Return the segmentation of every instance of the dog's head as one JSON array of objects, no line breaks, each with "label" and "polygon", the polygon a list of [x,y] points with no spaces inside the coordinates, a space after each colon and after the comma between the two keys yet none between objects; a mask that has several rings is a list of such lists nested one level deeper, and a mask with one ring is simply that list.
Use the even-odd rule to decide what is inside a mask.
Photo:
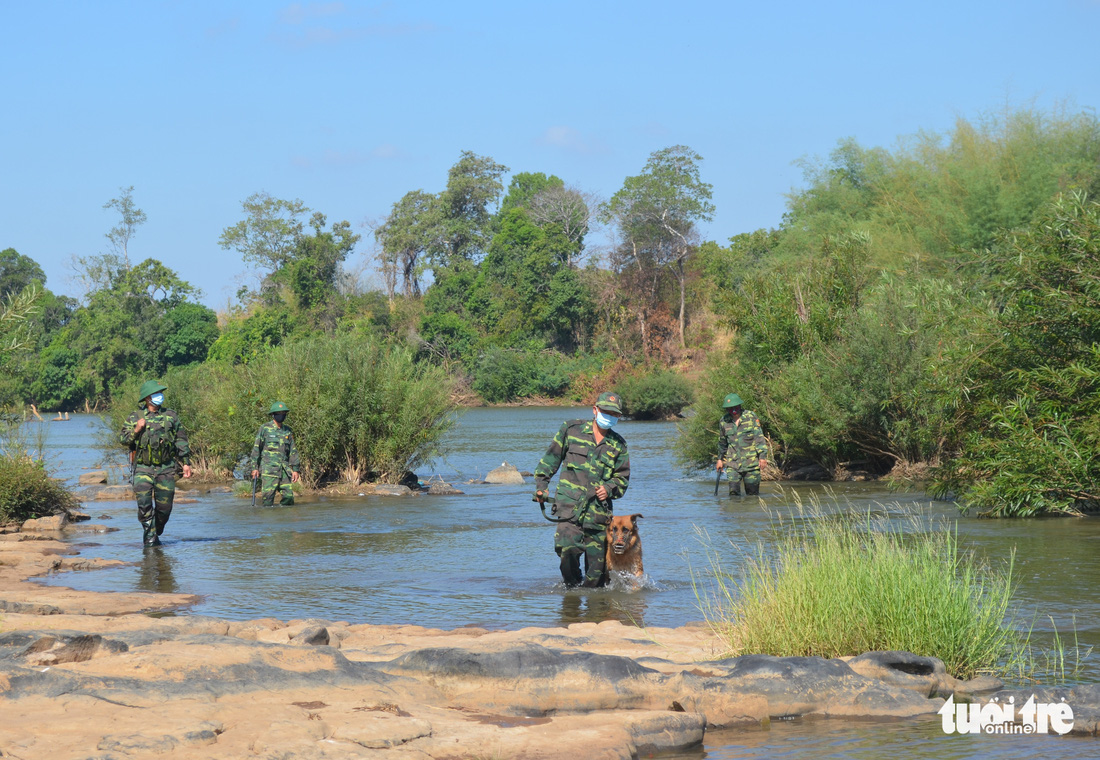
[{"label": "dog's head", "polygon": [[629,515],[619,515],[613,516],[608,527],[608,541],[613,553],[623,555],[640,542],[636,521],[644,515],[636,513]]}]

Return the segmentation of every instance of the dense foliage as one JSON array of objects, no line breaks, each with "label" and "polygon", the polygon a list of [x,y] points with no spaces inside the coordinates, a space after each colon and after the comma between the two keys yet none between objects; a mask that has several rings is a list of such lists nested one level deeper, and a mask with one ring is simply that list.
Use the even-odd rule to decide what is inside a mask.
[{"label": "dense foliage", "polygon": [[[620,386],[633,417],[675,416],[694,397],[694,414],[686,414],[677,454],[688,468],[712,466],[721,398],[735,390],[759,414],[782,467],[809,460],[840,474],[853,466],[897,473],[934,470],[937,490],[992,514],[1032,514],[1088,508],[1096,501],[1095,429],[1093,372],[1092,204],[1100,190],[1100,121],[1093,115],[1024,111],[976,122],[960,120],[948,134],[919,133],[890,150],[843,141],[825,161],[805,163],[806,186],[793,194],[779,227],[736,234],[725,245],[701,239],[697,226],[715,213],[701,156],[682,144],[658,150],[604,202],[543,172],[511,171],[491,158],[466,151],[441,178],[442,190],[410,189],[372,231],[385,288],[368,290],[347,264],[360,240],[347,221],[332,223],[302,202],[256,193],[242,203],[243,219],[225,229],[218,242],[252,267],[253,280],[224,313],[215,317],[185,280],[155,259],[130,263],[144,215],[127,188],[104,207],[120,218],[106,236],[109,252],[76,260],[86,293],[81,301],[50,294],[38,263],[8,248],[0,253],[0,295],[12,306],[34,287],[35,317],[4,328],[27,351],[9,356],[0,379],[0,401],[32,402],[47,410],[100,406],[154,376],[172,378],[199,411],[194,424],[212,432],[203,452],[213,463],[234,464],[258,409],[246,394],[269,387],[250,377],[291,355],[288,347],[362,340],[381,356],[407,356],[410,368],[454,379],[447,387],[465,403],[564,400],[589,404],[600,390]],[[353,447],[341,466],[321,446],[314,453],[317,477],[329,477],[337,466],[391,473],[399,465]],[[600,224],[609,244],[596,249],[588,238]],[[232,403],[214,402],[233,387],[241,390]]]},{"label": "dense foliage", "polygon": [[[290,340],[246,365],[209,361],[201,365],[176,369],[166,374],[166,405],[177,412],[188,434],[194,462],[204,469],[249,470],[246,461],[260,425],[269,419],[267,412],[273,401],[282,401],[292,408],[287,420],[293,431],[303,462],[303,479],[309,484],[340,479],[356,483],[369,478],[394,483],[436,454],[439,441],[453,421],[452,381],[438,366],[415,362],[410,349],[390,346],[374,338],[345,335],[332,338],[319,336]],[[132,396],[112,407],[110,426],[116,430],[137,403]]]},{"label": "dense foliage", "polygon": [[618,389],[623,400],[624,414],[636,420],[654,420],[665,419],[676,416],[694,401],[693,391],[689,382],[676,373],[665,370],[658,370],[640,375],[625,378],[618,383]]}]

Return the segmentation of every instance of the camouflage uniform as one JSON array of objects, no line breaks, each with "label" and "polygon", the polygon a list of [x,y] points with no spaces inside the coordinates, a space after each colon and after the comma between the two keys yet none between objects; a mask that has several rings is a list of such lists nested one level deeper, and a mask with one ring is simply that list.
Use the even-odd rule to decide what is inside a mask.
[{"label": "camouflage uniform", "polygon": [[[597,446],[593,430],[595,423],[593,419],[568,421],[563,424],[535,470],[536,488],[545,493],[554,474],[564,460],[565,468],[559,480],[553,511],[558,518],[573,518],[568,522],[558,522],[555,537],[555,550],[561,558],[561,571],[566,584],[572,586],[581,584],[580,555],[585,557],[584,586],[591,587],[600,585],[604,571],[606,544],[606,530],[612,515],[612,499],[621,498],[627,489],[630,472],[627,446],[622,436],[612,430],[604,431],[602,442]],[[610,499],[600,504],[594,492],[599,485],[606,486]]]},{"label": "camouflage uniform", "polygon": [[295,445],[292,431],[286,423],[279,425],[272,419],[261,426],[256,436],[250,458],[253,468],[260,471],[262,497],[264,506],[273,506],[276,492],[281,493],[281,505],[294,505],[294,496],[291,484],[291,473],[300,471],[299,455]]},{"label": "camouflage uniform", "polygon": [[760,459],[767,459],[768,449],[758,417],[752,411],[743,411],[738,420],[734,420],[732,414],[728,410],[719,423],[719,458],[725,460],[725,468],[729,484],[729,492],[731,496],[740,495],[740,482],[744,481],[746,495],[758,495],[761,480]]},{"label": "camouflage uniform", "polygon": [[[119,436],[119,441],[135,452],[133,488],[136,498],[139,520],[144,530],[144,544],[157,545],[172,512],[176,480],[181,473],[183,465],[189,465],[190,452],[186,433],[174,411],[164,408],[149,412],[144,406],[128,416]],[[134,424],[143,417],[147,424],[135,438]]]}]

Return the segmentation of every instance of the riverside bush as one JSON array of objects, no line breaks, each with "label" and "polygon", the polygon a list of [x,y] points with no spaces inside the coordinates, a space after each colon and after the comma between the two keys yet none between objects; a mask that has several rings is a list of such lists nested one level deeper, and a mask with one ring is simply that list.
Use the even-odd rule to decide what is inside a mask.
[{"label": "riverside bush", "polygon": [[692,403],[694,396],[690,383],[684,378],[672,371],[656,371],[644,375],[627,378],[619,382],[619,389],[624,405],[624,413],[634,419],[645,420],[664,419],[675,416]]},{"label": "riverside bush", "polygon": [[0,454],[0,524],[14,523],[76,509],[78,505],[76,498],[57,480],[53,479],[46,470],[42,461],[20,454]]},{"label": "riverside bush", "polygon": [[[439,440],[453,422],[455,408],[451,400],[452,379],[441,369],[428,363],[415,363],[410,349],[391,346],[371,336],[343,335],[335,337],[318,336],[291,341],[273,348],[244,365],[213,362],[169,373],[165,378],[167,406],[177,411],[188,433],[194,458],[250,470],[247,461],[257,429],[269,418],[267,411],[273,401],[284,401],[291,409],[288,417],[303,463],[302,475],[309,485],[341,477],[357,482],[370,476],[396,484],[405,472],[428,462],[438,451]],[[122,423],[118,416],[134,408],[131,398],[112,415],[116,427]]]},{"label": "riverside bush", "polygon": [[933,472],[933,491],[940,495],[956,494],[962,508],[975,508],[991,516],[1030,516],[1048,513],[1076,513],[1100,505],[1100,377],[1100,205],[1074,193],[1049,204],[1028,228],[999,236],[995,246],[982,254],[982,265],[992,273],[1000,302],[981,332],[972,339],[982,350],[968,351],[969,345],[959,345],[952,359],[966,370],[957,395],[966,394],[954,424],[963,434],[956,454]]},{"label": "riverside bush", "polygon": [[780,540],[772,553],[761,545],[748,557],[742,580],[734,581],[714,552],[709,556],[717,590],[701,606],[710,625],[734,651],[785,656],[839,657],[877,650],[900,650],[941,659],[950,673],[964,680],[1016,661],[1025,643],[1007,619],[1014,589],[1012,556],[1002,568],[995,568],[960,550],[954,532],[946,526],[924,526],[912,515],[907,530],[872,514],[826,517],[817,506],[796,525],[777,525]]}]

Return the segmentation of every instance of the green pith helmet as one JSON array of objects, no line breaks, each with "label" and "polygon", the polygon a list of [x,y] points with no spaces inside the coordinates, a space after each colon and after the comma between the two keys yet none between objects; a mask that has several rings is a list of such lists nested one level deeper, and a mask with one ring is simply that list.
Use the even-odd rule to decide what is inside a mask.
[{"label": "green pith helmet", "polygon": [[730,393],[724,398],[723,407],[728,408],[742,406],[743,404],[742,400],[738,394],[734,393]]},{"label": "green pith helmet", "polygon": [[599,395],[595,405],[598,409],[622,414],[622,410],[619,395],[610,391],[605,391]]},{"label": "green pith helmet", "polygon": [[167,386],[155,380],[147,380],[141,387],[140,392],[139,401],[143,401],[151,395],[159,391],[167,390]]},{"label": "green pith helmet", "polygon": [[276,402],[271,405],[269,410],[269,414],[273,414],[279,412],[289,412],[289,408],[285,403],[281,402]]}]

